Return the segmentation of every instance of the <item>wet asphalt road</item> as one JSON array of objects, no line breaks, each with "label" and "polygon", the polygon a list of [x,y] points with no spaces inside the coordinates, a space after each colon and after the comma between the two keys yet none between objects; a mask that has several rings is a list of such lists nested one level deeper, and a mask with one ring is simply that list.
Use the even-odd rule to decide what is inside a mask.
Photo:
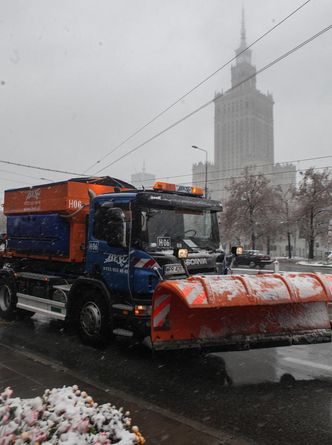
[{"label": "wet asphalt road", "polygon": [[93,380],[109,387],[118,389],[213,428],[222,430],[236,437],[242,437],[254,444],[330,444],[332,439],[332,344],[289,347],[250,351],[213,354],[206,356],[183,354],[170,354],[162,356],[154,356],[138,347],[114,342],[104,350],[98,350],[82,345],[75,334],[66,332],[61,322],[53,322],[34,316],[31,320],[22,322],[0,323],[0,341],[5,344],[44,355],[79,373],[83,377]]},{"label": "wet asphalt road", "polygon": [[0,322],[0,343],[43,355],[78,373],[84,378],[91,379],[110,388],[116,388],[209,427],[221,430],[254,444],[332,444],[332,344],[301,346],[202,355],[191,353],[152,355],[141,347],[119,342],[112,343],[105,350],[98,350],[81,344],[75,333],[67,330],[62,322],[50,321],[40,316],[34,316],[31,320],[7,322]]}]

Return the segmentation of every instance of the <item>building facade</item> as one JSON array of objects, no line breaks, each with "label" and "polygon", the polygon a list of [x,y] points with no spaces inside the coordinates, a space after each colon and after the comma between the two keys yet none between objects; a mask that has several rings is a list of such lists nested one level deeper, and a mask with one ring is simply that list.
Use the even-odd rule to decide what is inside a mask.
[{"label": "building facade", "polygon": [[[209,186],[210,197],[224,201],[228,198],[232,179],[240,179],[244,169],[248,168],[252,174],[264,174],[270,180],[273,185],[279,185],[283,188],[287,188],[291,185],[295,185],[296,181],[295,166],[290,164],[286,165],[274,164],[274,157],[273,98],[270,93],[264,94],[257,89],[256,82],[256,69],[251,60],[251,50],[247,48],[244,15],[242,13],[242,22],[240,44],[235,52],[236,58],[235,64],[231,68],[231,88],[224,93],[217,93],[214,100],[215,108],[214,135],[214,163],[208,166]],[[193,182],[202,184],[204,175],[204,165],[200,164],[193,165]]]},{"label": "building facade", "polygon": [[148,189],[152,187],[154,183],[156,178],[154,174],[150,173],[147,173],[145,168],[145,164],[143,164],[143,167],[141,172],[135,173],[131,175],[131,184],[135,186],[136,188],[141,189],[141,188]]}]

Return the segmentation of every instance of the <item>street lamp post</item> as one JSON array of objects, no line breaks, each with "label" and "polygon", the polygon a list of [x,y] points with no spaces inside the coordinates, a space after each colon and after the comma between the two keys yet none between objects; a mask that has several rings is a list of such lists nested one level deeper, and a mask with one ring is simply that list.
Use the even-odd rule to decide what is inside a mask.
[{"label": "street lamp post", "polygon": [[205,196],[207,199],[208,195],[208,159],[208,152],[207,150],[202,148],[195,145],[192,145],[192,148],[205,152]]}]

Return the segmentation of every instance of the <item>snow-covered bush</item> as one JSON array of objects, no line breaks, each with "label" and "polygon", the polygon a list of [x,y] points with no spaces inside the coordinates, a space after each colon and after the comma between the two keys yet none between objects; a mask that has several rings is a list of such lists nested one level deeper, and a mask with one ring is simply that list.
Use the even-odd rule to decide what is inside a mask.
[{"label": "snow-covered bush", "polygon": [[141,445],[145,442],[137,427],[131,427],[130,412],[123,412],[122,408],[117,409],[109,403],[98,405],[85,391],[81,391],[75,386],[46,390],[42,396],[30,399],[22,399],[18,397],[13,397],[13,392],[11,388],[6,388],[0,395],[0,445],[21,445],[25,444],[38,445],[108,445],[112,444],[123,445]]}]

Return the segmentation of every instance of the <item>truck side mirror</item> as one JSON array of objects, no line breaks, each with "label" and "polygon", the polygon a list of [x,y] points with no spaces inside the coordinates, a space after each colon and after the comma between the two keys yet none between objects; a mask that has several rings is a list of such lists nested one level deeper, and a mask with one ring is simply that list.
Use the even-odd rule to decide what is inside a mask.
[{"label": "truck side mirror", "polygon": [[241,246],[233,246],[231,249],[231,253],[235,256],[241,255],[243,252],[243,247]]},{"label": "truck side mirror", "polygon": [[126,247],[126,225],[124,212],[120,208],[115,207],[107,209],[105,216],[104,224],[105,224],[104,228],[105,238],[108,244],[117,247]]}]

